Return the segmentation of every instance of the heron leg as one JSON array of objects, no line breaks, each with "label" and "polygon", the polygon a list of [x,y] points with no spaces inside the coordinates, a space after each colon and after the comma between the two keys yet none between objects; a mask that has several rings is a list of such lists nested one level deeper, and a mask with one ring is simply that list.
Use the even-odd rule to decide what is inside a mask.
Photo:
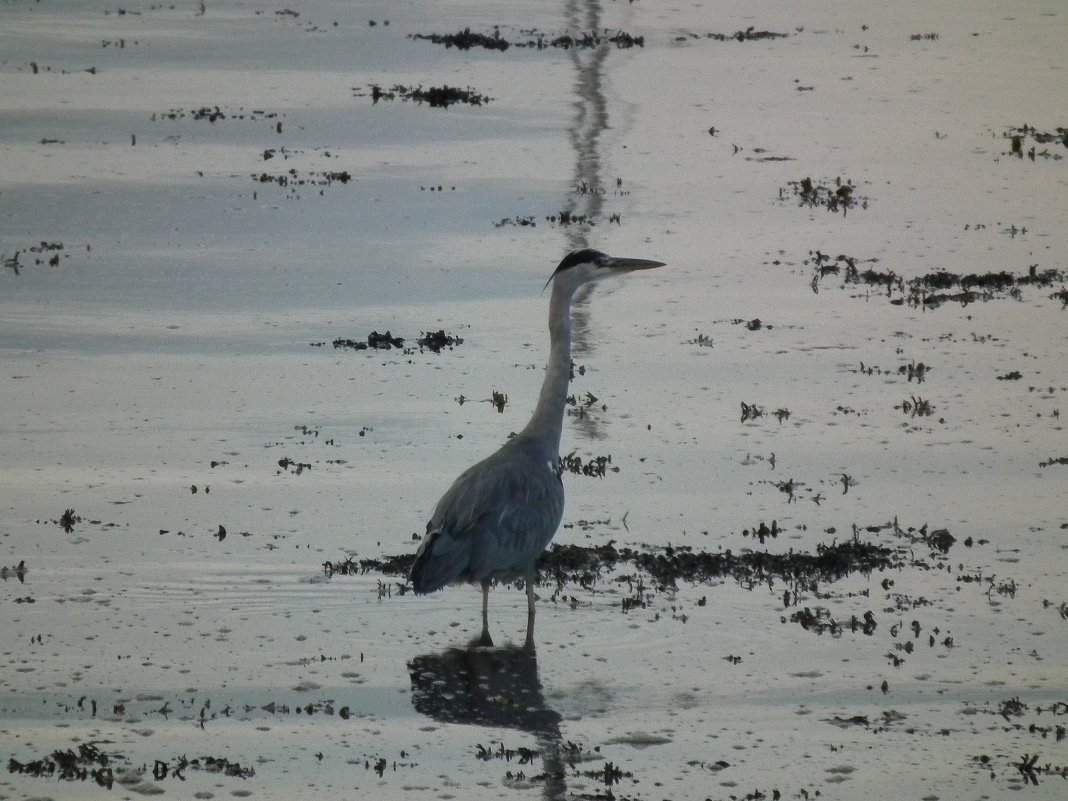
[{"label": "heron leg", "polygon": [[531,650],[535,648],[534,638],[535,606],[534,579],[533,575],[528,575],[525,580],[528,608],[528,613],[526,637],[524,648]]},{"label": "heron leg", "polygon": [[488,580],[481,581],[482,597],[482,631],[480,637],[476,640],[476,644],[481,646],[492,647],[493,643],[489,633],[488,622],[488,597],[491,582]]}]

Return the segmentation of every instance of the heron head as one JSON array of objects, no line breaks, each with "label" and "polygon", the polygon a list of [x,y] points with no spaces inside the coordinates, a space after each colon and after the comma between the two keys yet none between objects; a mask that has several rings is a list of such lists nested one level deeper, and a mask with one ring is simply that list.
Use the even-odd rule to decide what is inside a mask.
[{"label": "heron head", "polygon": [[559,282],[565,279],[574,287],[592,281],[615,275],[620,275],[639,270],[644,270],[664,266],[663,262],[645,259],[622,257],[613,257],[594,249],[587,248],[573,251],[565,256],[546,283],[546,288],[555,280]]}]

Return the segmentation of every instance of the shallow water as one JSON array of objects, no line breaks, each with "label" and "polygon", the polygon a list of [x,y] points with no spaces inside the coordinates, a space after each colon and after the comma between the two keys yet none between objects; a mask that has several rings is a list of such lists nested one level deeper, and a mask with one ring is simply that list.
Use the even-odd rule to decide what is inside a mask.
[{"label": "shallow water", "polygon": [[[1067,148],[1024,132],[1022,156],[1011,155],[1011,132],[1064,127],[1064,13],[1058,4],[933,4],[904,13],[824,3],[661,6],[651,3],[454,5],[317,3],[287,9],[232,3],[181,6],[8,3],[0,12],[0,257],[0,433],[0,596],[5,618],[0,677],[0,798],[165,794],[180,797],[379,797],[854,798],[1063,798],[1068,757],[1065,561],[1064,301]],[[806,552],[855,536],[903,554],[901,568],[802,587],[717,581],[666,587],[608,572],[592,587],[540,585],[536,662],[516,650],[525,622],[523,592],[498,586],[490,598],[496,650],[467,650],[478,629],[479,593],[460,587],[416,598],[388,574],[327,575],[322,563],[411,553],[437,498],[456,473],[522,426],[537,394],[545,352],[545,278],[566,250],[585,244],[670,265],[593,291],[576,310],[575,396],[599,399],[566,426],[564,452],[613,458],[604,479],[565,475],[568,504],[558,542]],[[814,282],[814,250],[902,277],[1060,271],[1055,281],[931,306],[837,272]],[[494,31],[514,42],[602,28],[645,37],[642,48],[451,50],[408,34]],[[112,757],[114,788],[11,769],[90,741]],[[331,342],[387,330],[408,340],[441,328],[465,341],[444,352],[335,350]],[[471,86],[490,102],[444,109],[370,97],[370,86]],[[802,204],[793,187],[807,177],[832,191],[849,181],[857,203],[844,212]],[[956,538],[945,554],[919,539],[921,526]],[[718,41],[751,27],[787,37]],[[761,543],[748,533],[775,520],[778,536]],[[560,224],[560,212],[588,216],[595,224]],[[495,390],[509,396],[502,414],[488,400]],[[740,422],[743,403],[764,413]]]}]

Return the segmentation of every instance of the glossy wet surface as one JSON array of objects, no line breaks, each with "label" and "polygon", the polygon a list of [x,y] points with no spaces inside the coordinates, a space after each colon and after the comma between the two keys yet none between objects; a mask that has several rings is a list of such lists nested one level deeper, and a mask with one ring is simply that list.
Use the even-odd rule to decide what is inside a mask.
[{"label": "glossy wet surface", "polygon": [[[907,15],[822,4],[662,7],[650,2],[482,7],[321,3],[297,7],[8,4],[0,10],[0,382],[0,598],[4,619],[0,652],[0,798],[180,797],[711,798],[1062,798],[1068,754],[1065,374],[1066,197],[1061,6],[934,5]],[[489,607],[496,650],[467,648],[479,629],[479,592],[465,587],[417,598],[381,562],[414,551],[434,503],[455,475],[524,425],[543,375],[547,276],[568,249],[585,245],[670,265],[599,287],[577,308],[574,395],[564,433],[566,507],[557,560],[538,586],[537,656],[522,651],[526,598],[518,588],[496,587]],[[483,100],[438,106],[377,86],[468,89]],[[510,47],[449,47],[439,38],[467,30]],[[437,350],[416,343],[434,331],[454,339]]]}]

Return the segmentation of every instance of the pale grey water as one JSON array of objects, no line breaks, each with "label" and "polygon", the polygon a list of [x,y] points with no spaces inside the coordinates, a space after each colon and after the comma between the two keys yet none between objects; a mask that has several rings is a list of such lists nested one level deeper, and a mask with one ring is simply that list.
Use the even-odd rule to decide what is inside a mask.
[{"label": "pale grey water", "polygon": [[[643,2],[495,5],[301,3],[298,18],[258,4],[124,5],[6,3],[0,10],[0,256],[20,251],[20,274],[0,269],[0,567],[26,562],[25,582],[4,578],[0,756],[25,762],[91,739],[128,758],[140,783],[112,789],[10,773],[0,776],[0,797],[176,796],[494,798],[603,793],[606,762],[623,769],[616,798],[824,797],[940,798],[1064,797],[1063,778],[1018,770],[1026,753],[1055,769],[1068,764],[1062,705],[1068,701],[1064,488],[1068,443],[1063,430],[1065,311],[1050,288],[930,310],[886,304],[879,291],[825,277],[814,295],[809,250],[851,255],[901,275],[1068,269],[1066,148],[1053,142],[1035,161],[1008,156],[1011,126],[1063,127],[1066,21],[1058,3],[845,7],[832,3],[664,6]],[[800,602],[844,621],[872,612],[876,631],[818,635],[790,621],[780,590],[723,583],[680,587],[624,614],[628,586],[605,580],[593,590],[540,588],[537,669],[505,650],[487,659],[451,652],[478,631],[478,593],[460,588],[417,599],[378,575],[324,578],[322,561],[405,553],[450,478],[522,425],[536,395],[545,353],[543,280],[567,249],[584,243],[671,266],[598,291],[581,311],[575,390],[608,406],[568,425],[564,448],[620,467],[602,480],[570,477],[562,541],[810,551],[861,528],[871,541],[901,545],[884,524],[949,529],[958,541],[945,557],[915,546],[919,566],[825,584]],[[646,36],[643,49],[460,51],[406,38],[409,33],[493,32],[510,39],[604,27]],[[441,327],[466,341],[441,355],[334,351],[330,341],[387,329],[410,338]],[[440,109],[366,97],[369,83],[470,86],[494,99],[484,106]],[[852,180],[870,203],[845,215],[798,206],[787,187],[804,177]],[[188,770],[184,782],[152,776],[151,764],[183,755],[222,757],[256,771],[246,779]],[[524,621],[522,593],[498,587],[491,600],[497,640],[518,641]],[[294,189],[251,180],[252,176],[348,170],[350,182]],[[751,43],[708,39],[752,26],[790,35]],[[219,105],[226,120],[162,119],[161,112]],[[501,745],[539,751],[532,765],[478,755]],[[561,227],[544,219],[563,210],[595,216],[597,225]],[[63,242],[59,267],[33,263],[39,242]],[[761,546],[741,532],[775,519],[783,534]],[[897,407],[914,395],[934,404],[932,417],[911,417]],[[922,385],[897,372],[912,361],[932,367]],[[83,518],[68,535],[53,522],[69,507]],[[765,406],[766,416],[740,424],[740,403]],[[483,401],[494,389],[510,395],[503,415]],[[283,457],[313,465],[299,476],[278,467]],[[409,665],[438,680],[419,687]],[[531,215],[535,227],[494,224]],[[241,121],[249,109],[279,116]],[[793,479],[793,503],[777,486]]]}]

